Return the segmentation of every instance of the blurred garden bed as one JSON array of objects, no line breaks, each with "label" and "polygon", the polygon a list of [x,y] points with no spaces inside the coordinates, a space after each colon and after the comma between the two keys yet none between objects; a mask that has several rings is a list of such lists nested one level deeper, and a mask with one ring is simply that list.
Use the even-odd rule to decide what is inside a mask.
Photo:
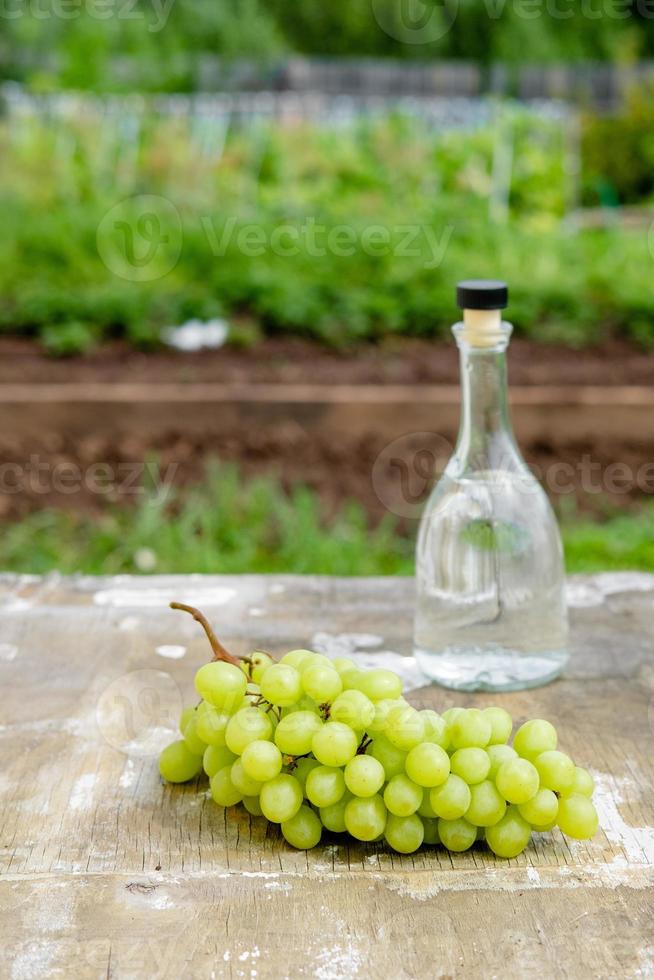
[{"label": "blurred garden bed", "polygon": [[509,102],[480,101],[470,121],[443,126],[416,110],[335,116],[315,126],[299,115],[272,121],[259,112],[244,116],[197,100],[156,110],[139,96],[114,104],[70,95],[56,103],[21,97],[1,124],[0,333],[36,336],[52,354],[65,357],[121,337],[137,349],[156,349],[166,329],[192,318],[225,317],[232,325],[232,342],[250,346],[267,336],[300,336],[340,349],[396,337],[444,338],[454,316],[453,285],[461,277],[502,275],[511,285],[510,317],[519,336],[582,348],[618,338],[647,347],[654,346],[654,306],[648,270],[654,268],[654,231],[646,227],[578,228],[578,205],[614,207],[623,200],[646,205],[653,195],[651,149],[647,137],[654,101],[641,97],[617,122],[595,121],[583,133],[561,105],[538,110]]},{"label": "blurred garden bed", "polygon": [[[209,382],[257,384],[459,384],[458,350],[446,327],[444,338],[429,339],[390,337],[378,343],[360,343],[355,348],[335,349],[313,341],[295,337],[262,337],[250,346],[230,345],[188,353],[161,346],[153,351],[138,351],[125,341],[107,342],[89,351],[65,358],[52,358],[35,339],[0,336],[0,383],[144,383],[171,382],[183,384]],[[511,385],[654,385],[654,352],[619,337],[572,351],[565,343],[542,343],[517,336],[512,339],[508,353]]]}]

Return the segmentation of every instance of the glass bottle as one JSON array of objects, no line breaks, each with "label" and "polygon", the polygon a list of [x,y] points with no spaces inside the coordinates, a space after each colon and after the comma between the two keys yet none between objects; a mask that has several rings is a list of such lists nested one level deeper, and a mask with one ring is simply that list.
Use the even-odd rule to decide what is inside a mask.
[{"label": "glass bottle", "polygon": [[462,395],[460,428],[455,451],[426,505],[419,529],[416,560],[417,599],[414,640],[415,655],[423,671],[440,685],[461,690],[516,690],[540,685],[555,679],[566,663],[567,622],[563,553],[556,520],[546,495],[523,460],[513,436],[507,405],[506,352],[513,327],[501,319],[501,311],[508,303],[508,289],[504,283],[482,280],[459,283],[456,298],[464,319],[452,328],[460,352]]}]

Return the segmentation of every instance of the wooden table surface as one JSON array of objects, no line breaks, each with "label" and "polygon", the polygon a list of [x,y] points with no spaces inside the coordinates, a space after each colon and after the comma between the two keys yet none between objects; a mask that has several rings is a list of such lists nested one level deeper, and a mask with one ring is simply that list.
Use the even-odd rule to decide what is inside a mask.
[{"label": "wooden table surface", "polygon": [[[558,832],[537,837],[519,859],[499,861],[482,845],[461,856],[430,848],[404,858],[376,845],[350,843],[336,836],[310,853],[292,851],[262,819],[214,805],[204,785],[163,786],[156,765],[156,748],[170,739],[182,701],[193,702],[193,671],[208,658],[204,636],[191,618],[167,609],[169,599],[192,601],[206,611],[226,645],[239,654],[257,646],[277,652],[318,641],[324,647],[410,654],[412,584],[409,580],[205,576],[98,579],[0,576],[0,668],[2,675],[0,845],[0,977],[171,977],[318,978],[324,980],[357,977],[653,977],[654,971],[654,576],[611,575],[571,579],[572,657],[565,679],[538,690],[492,697],[511,711],[516,721],[544,716],[558,725],[562,746],[596,775],[601,830],[589,844],[564,840]],[[489,703],[490,695],[461,696],[435,687],[420,687],[409,696],[418,707]]]}]

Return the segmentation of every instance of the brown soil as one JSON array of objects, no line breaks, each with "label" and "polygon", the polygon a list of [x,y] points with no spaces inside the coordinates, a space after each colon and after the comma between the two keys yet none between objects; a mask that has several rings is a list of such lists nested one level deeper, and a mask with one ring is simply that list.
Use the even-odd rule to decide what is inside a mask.
[{"label": "brown soil", "polygon": [[[83,356],[57,360],[49,357],[31,340],[16,338],[0,338],[0,383],[41,382],[153,382],[157,381],[200,382],[204,381],[338,384],[353,383],[454,383],[458,381],[458,356],[454,343],[406,339],[360,347],[353,353],[333,351],[300,339],[268,338],[250,350],[222,349],[189,354],[166,350],[149,353],[138,352],[121,343],[106,346]],[[614,340],[592,349],[574,350],[566,346],[538,344],[516,337],[511,344],[509,358],[511,383],[524,385],[541,384],[643,385],[654,384],[654,354],[641,351],[623,341]]]},{"label": "brown soil", "polygon": [[[175,463],[174,484],[185,487],[201,479],[210,459],[237,461],[246,476],[276,472],[286,487],[302,482],[317,490],[330,513],[347,500],[358,499],[375,521],[389,512],[397,495],[396,478],[386,465],[372,478],[374,462],[388,443],[382,431],[357,436],[343,432],[339,438],[308,432],[291,419],[255,429],[244,422],[224,432],[209,431],[191,435],[173,426],[153,442],[129,432],[129,419],[119,412],[116,435],[100,436],[92,432],[78,440],[63,432],[42,430],[21,439],[5,429],[0,431],[0,474],[7,470],[2,464],[47,464],[48,473],[65,471],[66,466],[80,467],[84,473],[94,463],[110,464],[119,483],[128,477],[126,464],[141,464],[156,454],[162,470]],[[3,338],[0,342],[0,383],[95,381],[103,382],[176,381],[359,383],[456,383],[459,377],[456,351],[452,345],[414,341],[363,349],[348,355],[332,352],[298,340],[271,339],[250,351],[223,350],[190,355],[165,351],[152,354],[135,353],[118,344],[79,358],[54,362],[29,341]],[[654,357],[617,342],[589,351],[573,352],[563,347],[547,347],[516,339],[510,349],[511,380],[518,384],[649,384],[654,382]],[[576,470],[568,500],[577,502],[585,512],[602,513],[608,500],[623,507],[643,500],[643,487],[632,487],[625,493],[588,491],[580,465],[587,453],[602,469],[617,460],[636,470],[654,458],[654,423],[651,440],[626,435],[619,442],[598,432],[592,443],[571,441],[564,432],[522,446],[526,460],[544,474],[552,463],[567,462]],[[46,477],[45,490],[38,477],[23,474],[19,493],[0,489],[0,517],[9,520],[50,505],[100,513],[109,501],[130,505],[143,497],[125,490],[99,494],[86,488],[72,494]],[[412,491],[419,495],[429,484],[428,474],[420,473]],[[454,432],[442,434],[453,440]]]}]

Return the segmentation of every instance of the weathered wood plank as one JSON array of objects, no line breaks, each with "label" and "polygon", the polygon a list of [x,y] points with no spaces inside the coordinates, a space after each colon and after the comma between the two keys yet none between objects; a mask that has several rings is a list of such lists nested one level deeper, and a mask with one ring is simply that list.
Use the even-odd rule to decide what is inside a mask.
[{"label": "weathered wood plank", "polygon": [[[309,854],[293,852],[263,820],[214,806],[203,783],[180,788],[161,785],[156,765],[155,747],[171,737],[181,703],[193,700],[192,674],[208,654],[197,624],[166,607],[170,598],[193,600],[206,610],[226,644],[239,653],[254,645],[278,651],[311,643],[318,632],[352,645],[356,633],[369,655],[375,648],[410,655],[412,583],[396,579],[356,580],[286,577],[41,578],[0,577],[2,703],[0,788],[0,926],[5,943],[0,951],[0,976],[126,976],[365,977],[384,969],[391,976],[646,976],[654,973],[654,617],[654,576],[608,575],[571,580],[573,657],[565,679],[542,689],[494,697],[520,719],[545,715],[559,726],[564,747],[596,773],[602,830],[591,843],[566,842],[560,834],[537,836],[524,854],[509,863],[496,860],[483,846],[461,856],[430,848],[405,858],[373,845],[349,844],[334,835]],[[488,703],[488,695],[460,695],[426,686],[409,695],[417,706]]]}]

